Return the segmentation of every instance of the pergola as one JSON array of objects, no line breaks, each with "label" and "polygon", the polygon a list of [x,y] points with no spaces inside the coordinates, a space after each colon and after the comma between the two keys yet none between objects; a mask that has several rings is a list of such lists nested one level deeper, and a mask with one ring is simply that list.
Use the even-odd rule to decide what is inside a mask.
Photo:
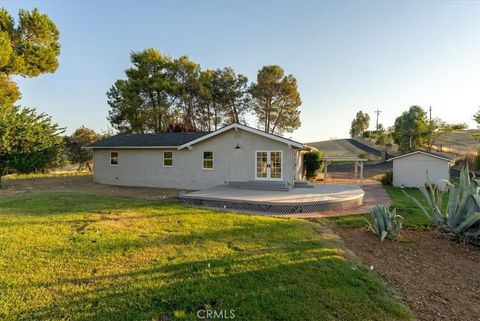
[{"label": "pergola", "polygon": [[323,158],[324,164],[324,184],[328,183],[327,182],[328,172],[328,164],[333,163],[331,162],[345,161],[354,162],[354,179],[357,180],[358,176],[358,168],[360,168],[360,185],[364,186],[363,185],[363,172],[364,162],[368,161],[368,159],[356,157],[351,157],[345,156],[343,157],[325,157]]}]

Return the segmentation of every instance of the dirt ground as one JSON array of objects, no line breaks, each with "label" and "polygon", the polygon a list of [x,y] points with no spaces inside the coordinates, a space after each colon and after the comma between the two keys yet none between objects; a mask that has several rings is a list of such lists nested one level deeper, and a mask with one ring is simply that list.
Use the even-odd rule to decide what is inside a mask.
[{"label": "dirt ground", "polygon": [[2,184],[3,188],[0,191],[0,197],[20,193],[34,193],[62,191],[79,192],[86,192],[101,195],[127,197],[150,200],[176,199],[180,191],[175,189],[168,189],[141,187],[133,187],[115,186],[93,183],[92,176],[69,176],[67,177],[44,178],[24,179],[15,179],[13,180],[3,179]]},{"label": "dirt ground", "polygon": [[444,238],[435,230],[427,231],[414,231],[404,230],[397,241],[389,241],[379,242],[372,233],[365,228],[357,229],[343,229],[337,228],[335,232],[341,236],[347,247],[360,257],[364,265],[368,267],[373,266],[379,275],[396,288],[413,311],[418,319],[423,321],[440,320],[472,321],[480,319],[480,249],[469,245],[455,243]]}]

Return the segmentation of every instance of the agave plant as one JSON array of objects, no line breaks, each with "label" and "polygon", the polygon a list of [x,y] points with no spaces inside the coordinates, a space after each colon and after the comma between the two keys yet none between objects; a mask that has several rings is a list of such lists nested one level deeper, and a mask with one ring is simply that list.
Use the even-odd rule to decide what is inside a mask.
[{"label": "agave plant", "polygon": [[402,227],[403,221],[403,217],[396,214],[396,208],[390,209],[389,205],[379,205],[374,207],[371,211],[371,219],[367,221],[370,229],[379,237],[380,241],[382,241],[386,238],[392,240],[396,239]]},{"label": "agave plant", "polygon": [[[404,191],[404,192],[422,211],[425,215],[431,219],[442,232],[454,234],[459,241],[472,243],[480,246],[480,197],[477,190],[480,186],[480,182],[474,179],[470,179],[468,163],[462,169],[460,175],[460,180],[457,187],[447,181],[445,191],[441,191],[430,183],[428,189],[424,186],[419,187],[427,203],[428,209],[424,206],[416,199]],[[442,212],[442,199],[443,193],[448,193],[448,203],[445,211]]]}]

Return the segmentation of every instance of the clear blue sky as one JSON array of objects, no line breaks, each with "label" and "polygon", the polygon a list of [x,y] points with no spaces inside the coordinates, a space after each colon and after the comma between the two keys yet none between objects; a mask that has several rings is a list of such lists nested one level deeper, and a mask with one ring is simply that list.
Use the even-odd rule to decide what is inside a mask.
[{"label": "clear blue sky", "polygon": [[304,142],[347,136],[351,119],[358,110],[367,111],[374,120],[373,110],[381,109],[380,121],[386,126],[392,125],[395,117],[412,105],[432,106],[434,116],[453,122],[466,122],[473,128],[472,114],[480,107],[480,2],[442,1],[354,1],[350,2],[212,1],[171,2],[149,1],[1,1],[0,5],[6,7],[16,18],[19,8],[38,8],[49,15],[60,30],[62,50],[59,68],[56,73],[29,79],[17,78],[23,95],[21,103],[49,114],[70,132],[82,124],[100,131],[108,128],[106,92],[116,79],[124,77],[123,71],[130,66],[129,55],[131,51],[152,47],[174,57],[185,54],[205,68],[230,67],[254,80],[258,69],[266,64],[278,64],[297,78],[302,99],[301,113],[302,127],[289,136]]}]

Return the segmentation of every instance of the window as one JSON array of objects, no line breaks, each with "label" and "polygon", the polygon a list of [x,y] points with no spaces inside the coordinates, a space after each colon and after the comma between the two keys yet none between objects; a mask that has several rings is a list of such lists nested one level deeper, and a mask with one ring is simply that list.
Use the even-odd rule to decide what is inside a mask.
[{"label": "window", "polygon": [[213,169],[214,167],[214,159],[213,152],[205,151],[207,152],[203,152],[203,169]]},{"label": "window", "polygon": [[111,152],[110,155],[110,165],[113,166],[117,166],[118,164],[118,152]]},{"label": "window", "polygon": [[164,152],[163,155],[164,155],[163,160],[163,166],[166,167],[172,167],[173,165],[173,152],[169,151],[171,152]]}]

